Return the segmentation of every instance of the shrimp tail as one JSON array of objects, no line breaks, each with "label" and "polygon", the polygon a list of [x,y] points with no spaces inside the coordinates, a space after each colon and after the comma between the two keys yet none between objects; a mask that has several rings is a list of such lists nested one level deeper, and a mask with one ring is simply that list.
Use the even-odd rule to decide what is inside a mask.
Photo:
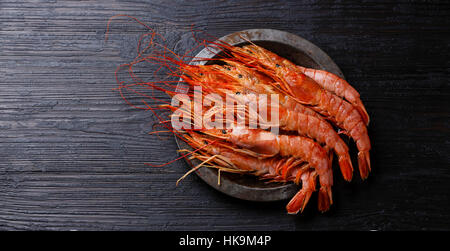
[{"label": "shrimp tail", "polygon": [[362,119],[366,126],[369,124],[370,120],[369,116],[361,100],[357,100],[355,106],[355,107],[361,116]]},{"label": "shrimp tail", "polygon": [[347,156],[340,156],[339,159],[339,163],[340,169],[344,179],[349,182],[352,180],[353,168],[351,160],[349,155],[345,155]]},{"label": "shrimp tail", "polygon": [[319,191],[318,201],[318,205],[319,211],[323,212],[321,213],[328,211],[330,207],[331,204],[333,203],[332,200],[331,188],[327,187],[321,187]]},{"label": "shrimp tail", "polygon": [[370,156],[368,151],[360,151],[358,154],[358,163],[359,167],[360,175],[363,180],[367,178],[369,173],[371,169],[370,162]]},{"label": "shrimp tail", "polygon": [[302,212],[306,206],[311,196],[313,191],[312,191],[308,189],[301,189],[290,201],[287,205],[286,207],[288,214],[297,214],[299,211]]}]

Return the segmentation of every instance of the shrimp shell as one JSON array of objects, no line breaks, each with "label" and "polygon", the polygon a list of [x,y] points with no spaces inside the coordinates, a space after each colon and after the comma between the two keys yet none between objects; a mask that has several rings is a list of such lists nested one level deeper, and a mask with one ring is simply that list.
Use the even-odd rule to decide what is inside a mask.
[{"label": "shrimp shell", "polygon": [[272,156],[279,155],[282,157],[292,157],[304,160],[310,164],[310,166],[316,170],[319,177],[319,182],[321,187],[319,191],[319,211],[326,211],[332,203],[332,198],[331,187],[333,184],[333,174],[327,152],[315,141],[307,137],[288,135],[276,135],[270,132],[259,129],[248,129],[241,127],[234,127],[236,128],[220,131],[215,129],[203,131],[212,136],[224,139],[236,145],[266,156]]},{"label": "shrimp shell", "polygon": [[[202,150],[210,155],[217,156],[221,156],[227,162],[241,170],[245,171],[249,171],[263,179],[270,179],[277,182],[284,182],[293,181],[297,184],[302,183],[302,188],[290,201],[286,207],[288,214],[296,214],[300,211],[302,212],[306,206],[312,194],[316,189],[315,181],[317,174],[317,172],[311,169],[301,161],[297,161],[291,158],[287,159],[274,158],[266,159],[260,159],[235,152],[218,144],[209,144],[207,136],[206,138],[198,133],[190,132],[185,137],[189,145],[197,149],[201,148]],[[319,204],[319,208],[323,211],[327,210],[323,205]]]},{"label": "shrimp shell", "polygon": [[299,103],[309,105],[316,111],[330,119],[347,134],[354,139],[359,150],[358,157],[358,162],[361,178],[366,179],[371,169],[369,152],[371,147],[367,131],[366,124],[360,113],[354,106],[335,94],[323,88],[311,78],[297,70],[293,70],[289,61],[281,57],[258,46],[254,45],[241,48],[237,47],[227,47],[232,53],[236,59],[254,68],[263,72],[271,77],[275,80],[280,83],[281,88]]},{"label": "shrimp shell", "polygon": [[348,82],[334,74],[326,71],[307,68],[300,66],[296,65],[290,61],[281,57],[270,51],[258,46],[254,45],[248,45],[243,48],[253,51],[257,51],[261,54],[277,63],[275,65],[276,68],[277,65],[289,68],[289,70],[294,71],[300,72],[306,75],[311,78],[319,84],[324,89],[333,93],[342,98],[344,98],[350,102],[358,111],[363,119],[367,126],[369,122],[369,116],[361,100],[360,99],[360,95]]},{"label": "shrimp shell", "polygon": [[[345,180],[350,181],[352,178],[353,169],[347,145],[345,143],[334,130],[333,127],[314,111],[296,102],[292,99],[288,97],[280,96],[281,103],[278,109],[280,120],[279,127],[285,130],[292,131],[296,131],[300,134],[310,137],[325,145],[327,149],[333,149],[339,157],[340,168]],[[221,67],[215,67],[232,77],[244,87],[253,89],[259,93],[270,93],[274,92],[270,85],[263,83],[263,76],[253,70],[229,61],[226,62],[232,65]]]}]

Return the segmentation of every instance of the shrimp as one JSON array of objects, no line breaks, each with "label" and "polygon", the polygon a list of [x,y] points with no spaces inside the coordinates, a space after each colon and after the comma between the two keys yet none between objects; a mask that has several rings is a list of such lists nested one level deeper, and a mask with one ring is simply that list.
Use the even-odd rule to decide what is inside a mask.
[{"label": "shrimp", "polygon": [[[286,208],[289,214],[297,214],[301,209],[301,213],[303,210],[308,202],[311,195],[315,190],[316,184],[315,182],[317,174],[314,170],[310,172],[306,172],[302,173],[301,177],[302,183],[302,188],[290,201],[287,205]],[[318,200],[321,201],[323,200]]]},{"label": "shrimp", "polygon": [[342,98],[344,98],[348,101],[357,109],[366,125],[368,125],[370,120],[369,116],[360,98],[360,95],[347,81],[332,73],[322,70],[307,68],[301,66],[297,66],[298,70],[314,80],[325,89],[333,93]]},{"label": "shrimp", "polygon": [[[345,143],[334,130],[332,126],[328,123],[319,115],[315,116],[317,113],[311,110],[314,115],[310,114],[308,110],[298,110],[295,105],[294,108],[290,105],[286,107],[286,101],[282,95],[279,108],[278,109],[280,119],[278,127],[288,131],[297,131],[300,135],[304,135],[314,139],[320,143],[325,145],[326,150],[331,149],[337,154],[342,174],[345,180],[350,181],[352,178],[353,169],[347,145]],[[222,72],[227,73],[237,81],[243,86],[255,89],[259,93],[268,93],[272,91],[271,86],[260,83],[263,77],[259,76],[260,74],[243,66],[239,66],[233,63],[234,67],[226,66],[221,68],[229,68]]]},{"label": "shrimp", "polygon": [[[336,152],[344,179],[348,180],[352,178],[353,172],[347,146],[333,128],[333,124],[355,140],[359,151],[358,160],[361,177],[366,178],[370,170],[370,143],[366,127],[369,122],[369,117],[361,101],[358,93],[344,80],[332,74],[298,66],[279,56],[255,45],[235,47],[219,40],[213,42],[204,40],[183,55],[179,55],[165,46],[163,37],[135,18],[130,17],[152,31],[139,37],[137,49],[137,56],[132,62],[120,65],[114,72],[120,95],[129,105],[136,108],[151,111],[159,120],[158,126],[168,129],[153,133],[170,132],[189,145],[188,149],[180,149],[180,152],[188,152],[178,158],[158,166],[165,166],[184,157],[203,161],[184,175],[178,181],[203,166],[216,167],[220,171],[253,175],[266,182],[293,182],[303,186],[286,206],[287,213],[294,214],[303,211],[316,187],[317,179],[319,183],[318,202],[319,211],[325,212],[332,203],[332,193],[333,177],[331,160]],[[233,101],[233,107],[223,108],[223,96],[230,94],[279,94],[279,105],[271,103],[270,115],[281,115],[278,124],[266,121],[267,114],[257,114],[261,127],[278,126],[283,134],[289,131],[288,135],[278,135],[259,129],[248,129],[234,124],[234,119],[251,118],[255,111],[266,108],[247,105],[250,98],[240,95]],[[148,82],[140,78],[132,69],[142,62],[147,62],[157,67],[154,76],[162,69],[168,70],[168,77],[176,77],[182,80],[162,79]],[[224,49],[222,54],[218,54],[213,58],[202,58],[194,57],[191,62],[207,62],[214,63],[221,61],[220,65],[191,65],[184,61],[188,54],[202,45],[209,48],[208,42],[214,48]],[[126,98],[124,90],[142,97],[142,105],[138,106]],[[127,66],[132,82],[119,80],[119,71]],[[154,96],[154,91],[163,92],[173,98],[171,103]],[[225,124],[232,125],[231,129],[221,130],[208,128]],[[231,118],[219,115],[223,112],[233,111]],[[185,82],[188,88],[184,89],[176,82]],[[277,106],[280,114],[274,113],[273,106]],[[149,103],[146,99],[163,103],[159,104]],[[150,39],[142,49],[145,37]],[[166,109],[172,114],[158,113]],[[183,104],[177,109],[174,101]],[[153,37],[159,37],[162,41],[155,41]],[[247,124],[253,127],[253,120]],[[235,115],[234,111],[244,112]],[[107,26],[107,35],[111,19]]]},{"label": "shrimp", "polygon": [[358,150],[358,164],[361,178],[366,179],[371,169],[370,164],[370,156],[369,152],[371,148],[370,141],[365,123],[358,110],[351,104],[334,94],[324,89],[312,79],[299,71],[292,70],[283,63],[284,59],[273,53],[268,54],[255,46],[242,48],[236,47],[227,47],[238,60],[263,72],[279,82],[281,88],[298,102],[304,104],[311,106],[316,111],[330,119],[348,135],[355,140]]},{"label": "shrimp", "polygon": [[[219,72],[223,73],[223,74],[234,79],[238,84],[234,85],[234,91],[237,93],[248,93],[271,94],[283,94],[280,89],[274,88],[275,83],[268,84],[274,80],[272,80],[266,76],[256,71],[230,60],[222,59],[222,61],[228,64],[224,66],[213,65],[212,67]],[[307,107],[297,102],[290,97],[285,95],[279,95],[279,101],[281,105],[289,109],[309,115],[314,116],[320,119],[323,119],[323,117],[310,108]]]},{"label": "shrimp", "polygon": [[236,127],[226,130],[221,130],[213,129],[202,131],[205,133],[214,137],[220,138],[230,142],[238,146],[255,152],[259,154],[263,157],[280,155],[282,157],[292,157],[304,160],[309,163],[310,166],[316,170],[319,177],[320,188],[319,193],[319,211],[326,211],[332,203],[332,196],[331,187],[333,184],[333,175],[327,152],[317,143],[313,140],[307,137],[288,135],[276,135],[270,132],[259,129],[248,129],[241,127]]},{"label": "shrimp", "polygon": [[[254,175],[264,179],[270,179],[276,182],[283,182],[294,181],[294,183],[299,184],[301,179],[302,188],[290,201],[285,208],[289,214],[296,214],[303,211],[307,204],[312,194],[316,189],[316,185],[315,181],[317,176],[317,172],[309,167],[309,165],[305,165],[302,160],[284,159],[277,158],[261,159],[240,154],[225,147],[221,144],[212,144],[209,138],[194,132],[189,132],[185,137],[189,145],[196,149],[200,149],[208,154],[194,156],[202,161],[204,158],[214,161],[219,159],[217,168],[221,170],[230,171],[222,167],[224,164],[234,166],[239,171],[250,172]],[[327,210],[329,206],[325,198],[319,200],[319,208],[322,212]],[[214,160],[209,155],[216,156]]]},{"label": "shrimp", "polygon": [[[295,160],[295,159],[269,158],[260,158],[254,157],[236,150],[234,147],[224,142],[217,142],[209,136],[196,132],[191,131],[185,134],[184,137],[187,141],[186,142],[194,148],[206,152],[210,155],[220,156],[220,158],[236,169],[251,173],[264,179],[271,179],[277,182],[284,182],[293,181],[297,184],[299,184],[301,174],[297,173],[304,170],[306,166],[304,161],[300,159]],[[301,170],[296,167],[302,167]]]},{"label": "shrimp", "polygon": [[[358,150],[358,164],[361,178],[366,179],[371,169],[370,164],[370,157],[369,153],[371,146],[366,126],[358,111],[350,104],[342,99],[331,93],[324,90],[316,90],[316,95],[305,94],[303,88],[297,88],[297,85],[292,88],[294,96],[301,99],[305,97],[308,102],[315,105],[319,108],[319,112],[326,114],[333,119],[337,126],[345,130],[344,132],[352,138],[353,138],[356,143]],[[306,82],[306,88],[315,88],[315,87],[305,74],[305,78],[301,78],[295,77],[295,79],[288,79],[293,76],[287,76],[288,82],[292,80]]]},{"label": "shrimp", "polygon": [[255,52],[270,61],[275,62],[275,68],[277,64],[280,66],[287,67],[291,71],[295,71],[300,72],[306,75],[311,78],[324,89],[331,92],[336,95],[347,100],[357,109],[361,116],[365,124],[368,125],[369,121],[369,116],[360,98],[360,94],[346,81],[336,75],[326,71],[307,68],[300,66],[296,65],[290,61],[279,56],[274,53],[267,50],[261,47],[254,45],[249,45],[242,48],[245,50],[249,50]]},{"label": "shrimp", "polygon": [[304,135],[309,137],[324,145],[326,150],[331,149],[335,152],[338,157],[338,160],[341,172],[346,181],[350,181],[352,178],[353,169],[347,145],[345,143],[334,130],[330,124],[313,116],[308,115],[284,109],[279,109],[280,117],[280,127],[289,131],[297,131],[300,135]]}]

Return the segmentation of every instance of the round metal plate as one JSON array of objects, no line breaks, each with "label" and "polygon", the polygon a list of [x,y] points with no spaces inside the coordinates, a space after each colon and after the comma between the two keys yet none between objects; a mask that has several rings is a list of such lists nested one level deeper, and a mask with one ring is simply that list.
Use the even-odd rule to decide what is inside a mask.
[{"label": "round metal plate", "polygon": [[[343,78],[344,77],[338,66],[334,63],[328,55],[319,48],[310,42],[296,35],[284,31],[269,29],[252,29],[238,32],[227,35],[218,39],[234,46],[242,46],[248,44],[248,40],[281,56],[288,59],[297,64],[305,67],[325,70],[333,73]],[[277,183],[268,183],[258,180],[258,178],[248,175],[226,173],[222,172],[220,179],[220,186],[218,183],[218,173],[216,169],[206,167],[196,170],[197,175],[208,184],[218,190],[230,196],[245,200],[256,201],[277,201],[291,198],[300,188],[292,183],[283,184]],[[208,47],[199,52],[195,58],[214,58],[220,51],[218,48]],[[181,149],[193,149],[188,145],[176,137],[177,146]],[[192,168],[201,163],[196,160],[186,160]],[[205,61],[199,62],[197,61],[190,64],[203,64],[208,63]],[[184,84],[180,83],[178,87],[180,91]]]}]

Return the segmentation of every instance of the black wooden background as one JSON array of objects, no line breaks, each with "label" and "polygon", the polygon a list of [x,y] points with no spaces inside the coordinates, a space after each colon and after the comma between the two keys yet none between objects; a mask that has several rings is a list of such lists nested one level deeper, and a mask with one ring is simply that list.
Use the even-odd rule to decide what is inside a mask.
[{"label": "black wooden background", "polygon": [[[423,1],[400,1],[396,3],[379,3],[368,1],[361,3],[314,1],[212,1],[207,4],[201,1],[72,1],[38,0],[29,2],[2,0],[0,4],[0,230],[300,230],[448,230],[450,222],[449,205],[449,52],[450,36],[449,5]],[[317,212],[316,199],[312,200],[302,215],[287,215],[284,208],[286,202],[264,203],[247,202],[231,198],[214,190],[194,175],[187,177],[177,188],[174,182],[188,170],[183,160],[161,168],[148,167],[144,163],[160,164],[177,158],[175,140],[148,135],[155,118],[148,112],[136,110],[126,105],[117,92],[110,90],[115,87],[114,71],[119,64],[126,63],[134,58],[138,36],[146,32],[144,28],[126,18],[120,18],[112,24],[109,42],[104,41],[107,19],[116,14],[127,14],[139,18],[165,37],[167,45],[180,53],[193,48],[191,26],[216,36],[251,28],[271,28],[283,30],[302,36],[320,47],[331,56],[360,94],[371,116],[369,131],[373,146],[371,154],[373,171],[367,181],[361,182],[356,175],[350,184],[344,182],[339,174],[335,175],[334,197],[335,203],[330,211],[324,214]]]}]

